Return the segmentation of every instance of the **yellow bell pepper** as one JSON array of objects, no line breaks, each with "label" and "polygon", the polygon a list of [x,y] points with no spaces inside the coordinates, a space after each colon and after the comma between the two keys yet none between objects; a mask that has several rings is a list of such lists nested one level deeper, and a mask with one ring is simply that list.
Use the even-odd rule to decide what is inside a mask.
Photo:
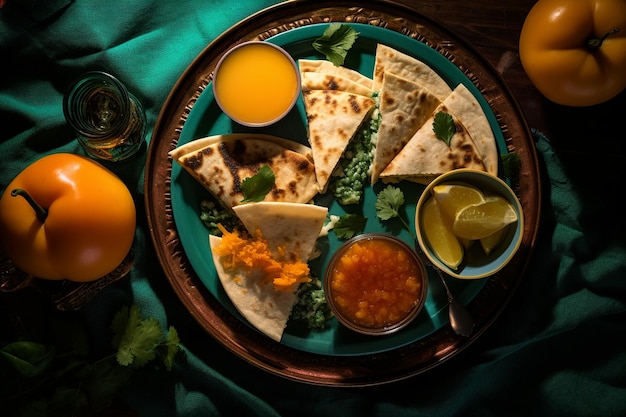
[{"label": "yellow bell pepper", "polygon": [[544,96],[555,103],[571,106],[590,106],[610,100],[626,88],[626,0],[539,0],[530,11],[526,18],[520,34],[519,47],[520,60],[530,80]]},{"label": "yellow bell pepper", "polygon": [[0,243],[16,267],[36,277],[47,279],[65,279],[82,282],[94,280],[104,276],[121,264],[131,248],[134,238],[136,222],[136,213],[134,201],[127,187],[117,176],[100,164],[90,159],[74,154],[59,153],[46,156],[34,162],[14,178],[4,191],[0,201]]}]

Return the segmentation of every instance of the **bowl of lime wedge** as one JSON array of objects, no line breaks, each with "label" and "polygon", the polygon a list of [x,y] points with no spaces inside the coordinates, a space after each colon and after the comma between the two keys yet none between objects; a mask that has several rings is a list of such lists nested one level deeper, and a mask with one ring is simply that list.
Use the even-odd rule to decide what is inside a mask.
[{"label": "bowl of lime wedge", "polygon": [[508,184],[496,176],[482,171],[467,169],[457,169],[441,175],[428,184],[417,204],[415,224],[418,243],[421,249],[433,265],[452,277],[460,279],[479,279],[493,275],[506,266],[520,247],[523,235],[524,223],[522,207],[515,193]]}]

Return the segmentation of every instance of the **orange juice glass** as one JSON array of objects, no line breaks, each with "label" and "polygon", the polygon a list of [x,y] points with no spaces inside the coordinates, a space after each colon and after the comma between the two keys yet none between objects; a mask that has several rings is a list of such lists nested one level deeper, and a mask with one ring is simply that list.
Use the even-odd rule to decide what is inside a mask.
[{"label": "orange juice glass", "polygon": [[280,120],[293,108],[300,94],[301,83],[298,69],[294,60],[283,48],[267,42],[251,41],[237,45],[227,52],[219,61],[214,72],[213,91],[217,103],[224,113],[234,121],[245,126],[260,127],[272,124]]}]

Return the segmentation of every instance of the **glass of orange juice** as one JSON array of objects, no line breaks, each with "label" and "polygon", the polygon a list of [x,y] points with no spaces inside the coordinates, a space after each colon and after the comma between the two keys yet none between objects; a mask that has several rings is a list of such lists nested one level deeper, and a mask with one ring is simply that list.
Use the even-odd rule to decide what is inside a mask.
[{"label": "glass of orange juice", "polygon": [[227,51],[219,61],[215,69],[213,81],[213,91],[217,103],[224,113],[234,121],[244,126],[261,127],[275,123],[284,117],[293,108],[300,94],[301,83],[299,71],[293,58],[282,48],[269,42],[255,41],[249,41],[238,45]]}]

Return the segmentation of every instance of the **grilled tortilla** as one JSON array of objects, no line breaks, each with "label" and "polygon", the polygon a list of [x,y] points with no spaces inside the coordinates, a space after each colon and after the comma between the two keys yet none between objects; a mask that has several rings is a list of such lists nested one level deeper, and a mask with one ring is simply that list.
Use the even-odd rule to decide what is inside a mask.
[{"label": "grilled tortilla", "polygon": [[376,51],[372,90],[376,91],[380,91],[385,73],[392,73],[404,78],[415,82],[426,87],[442,102],[453,90],[440,75],[428,65],[421,61],[383,44],[378,44]]},{"label": "grilled tortilla", "polygon": [[301,83],[303,89],[314,90],[338,90],[352,93],[368,97],[371,97],[372,93],[371,89],[348,78],[338,75],[314,72],[303,72],[301,75]]},{"label": "grilled tortilla", "polygon": [[334,90],[304,90],[302,91],[308,122],[308,139],[312,150],[318,184],[318,190],[323,193],[327,190],[329,179],[350,141],[375,107],[375,101],[371,98],[347,92]]},{"label": "grilled tortilla", "polygon": [[234,207],[234,211],[252,236],[259,229],[263,236],[268,242],[272,251],[277,252],[280,245],[285,251],[286,256],[290,261],[300,260],[307,261],[312,252],[326,218],[328,211],[327,207],[310,204],[259,202],[245,204]]},{"label": "grilled tortilla", "polygon": [[[469,168],[483,171],[487,171],[479,152],[468,131],[458,117],[451,113],[445,102],[436,108],[432,115],[416,133],[407,144],[381,173],[380,177],[386,182],[402,180],[409,180],[422,183],[428,183],[437,176],[452,170],[462,168]],[[439,111],[448,113],[453,117],[456,128],[456,132],[452,137],[450,145],[437,138],[433,130],[434,117]]]},{"label": "grilled tortilla", "polygon": [[281,138],[268,135],[248,134],[234,134],[210,137],[191,142],[170,152],[173,160],[177,162],[220,201],[224,207],[229,208],[239,205],[244,198],[241,187],[244,180],[255,175],[262,166],[267,165],[274,173],[275,183],[272,189],[266,196],[264,201],[307,203],[318,193],[314,166],[312,160],[312,150],[306,146]]},{"label": "grilled tortilla", "polygon": [[[261,202],[236,206],[234,210],[252,236],[258,228],[268,244],[275,259],[307,260],[313,249],[327,215],[327,208],[310,204],[270,203]],[[265,280],[262,272],[239,271],[225,270],[221,258],[214,254],[213,258],[217,273],[224,290],[235,307],[249,323],[261,332],[276,341],[280,341],[292,308],[297,298],[297,285],[291,290],[276,290],[271,281]],[[221,244],[221,237],[209,236],[212,250]]]},{"label": "grilled tortilla", "polygon": [[381,117],[381,121],[378,131],[376,145],[371,170],[371,183],[374,184],[377,180],[380,173],[402,149],[415,133],[426,121],[441,101],[425,87],[421,85],[390,72],[385,72],[380,92],[380,100],[379,109]]},{"label": "grilled tortilla", "polygon": [[327,60],[310,60],[300,59],[298,62],[299,69],[301,73],[312,72],[341,76],[364,86],[372,90],[372,79],[368,78],[357,71],[343,66],[336,66],[331,62]]}]

